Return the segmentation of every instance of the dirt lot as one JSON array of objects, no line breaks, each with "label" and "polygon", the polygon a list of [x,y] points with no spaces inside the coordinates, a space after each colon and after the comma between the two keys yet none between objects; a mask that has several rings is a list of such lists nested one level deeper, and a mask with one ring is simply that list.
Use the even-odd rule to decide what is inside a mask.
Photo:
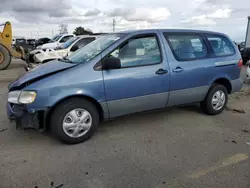
[{"label": "dirt lot", "polygon": [[[246,83],[243,90],[230,96],[227,110],[217,116],[205,116],[196,105],[188,107],[174,108],[118,118],[101,124],[99,130],[92,139],[84,143],[76,145],[64,145],[53,138],[50,134],[32,131],[21,131],[15,129],[15,125],[7,120],[5,109],[8,83],[23,72],[23,64],[16,61],[6,70],[0,72],[0,103],[1,107],[0,120],[0,188],[36,188],[48,188],[52,187],[73,188],[130,188],[134,187],[147,188],[200,187],[227,188],[231,187],[244,188],[250,188],[250,146],[246,142],[250,141],[250,125],[249,121],[250,107],[250,85]],[[245,67],[241,72],[244,78]]]}]

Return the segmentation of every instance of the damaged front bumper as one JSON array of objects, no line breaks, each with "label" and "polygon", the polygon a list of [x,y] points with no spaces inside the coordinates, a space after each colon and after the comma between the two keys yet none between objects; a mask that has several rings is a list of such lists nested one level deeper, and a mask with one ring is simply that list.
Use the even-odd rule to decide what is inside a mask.
[{"label": "damaged front bumper", "polygon": [[25,105],[15,104],[7,103],[6,109],[7,111],[7,115],[10,121],[15,121],[16,123],[16,128],[23,129],[31,128],[36,129],[40,129],[44,126],[42,126],[43,119],[40,113],[38,112],[33,112],[28,110]]}]

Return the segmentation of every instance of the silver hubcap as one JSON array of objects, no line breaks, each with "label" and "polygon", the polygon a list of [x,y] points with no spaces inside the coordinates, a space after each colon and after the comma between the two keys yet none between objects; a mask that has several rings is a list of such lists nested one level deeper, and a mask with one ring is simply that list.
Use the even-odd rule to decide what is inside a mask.
[{"label": "silver hubcap", "polygon": [[66,114],[66,115],[63,120],[63,129],[65,133],[66,134],[71,137],[76,138],[80,137],[84,135],[88,132],[91,127],[92,123],[92,119],[91,115],[87,110],[79,108],[80,109],[75,109]]},{"label": "silver hubcap", "polygon": [[220,91],[215,92],[212,98],[212,106],[214,110],[219,110],[224,107],[225,101],[226,100],[225,93],[223,91],[219,90]]}]

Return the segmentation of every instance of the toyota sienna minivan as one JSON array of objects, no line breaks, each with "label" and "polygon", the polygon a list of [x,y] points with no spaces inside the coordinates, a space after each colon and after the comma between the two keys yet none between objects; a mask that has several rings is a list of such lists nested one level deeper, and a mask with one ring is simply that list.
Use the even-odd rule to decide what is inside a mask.
[{"label": "toyota sienna minivan", "polygon": [[26,73],[9,85],[7,112],[9,119],[14,120],[19,128],[50,129],[58,139],[71,144],[82,142],[90,138],[96,130],[100,121],[128,114],[179,105],[194,103],[200,103],[201,108],[206,114],[217,115],[223,111],[228,101],[228,95],[240,90],[243,84],[240,78],[240,70],[242,62],[240,53],[229,37],[221,33],[205,31],[185,30],[145,30],[114,33],[103,36],[83,47],[66,58],[55,60],[40,66],[31,71]]}]

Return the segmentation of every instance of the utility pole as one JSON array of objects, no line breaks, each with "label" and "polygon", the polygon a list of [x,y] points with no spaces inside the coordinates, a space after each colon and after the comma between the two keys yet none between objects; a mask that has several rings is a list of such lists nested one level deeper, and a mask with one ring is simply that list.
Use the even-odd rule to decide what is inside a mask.
[{"label": "utility pole", "polygon": [[115,32],[115,27],[116,23],[115,19],[113,19],[113,32]]}]

